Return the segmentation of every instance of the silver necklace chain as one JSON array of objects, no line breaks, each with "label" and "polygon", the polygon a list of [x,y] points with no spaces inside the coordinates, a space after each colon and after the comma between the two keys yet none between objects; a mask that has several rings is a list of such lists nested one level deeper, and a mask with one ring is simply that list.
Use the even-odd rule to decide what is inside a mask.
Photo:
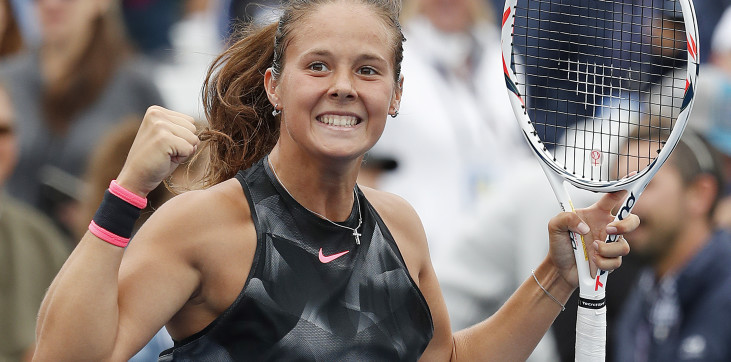
[{"label": "silver necklace chain", "polygon": [[[352,235],[354,236],[356,244],[360,246],[360,236],[363,235],[357,231],[362,226],[362,219],[361,214],[360,203],[357,199],[357,195],[355,185],[353,189],[354,198],[354,202],[356,202],[358,211],[358,225],[354,228],[342,225],[338,223],[334,222],[321,214],[311,210],[300,203],[303,208],[313,214],[336,226],[352,231]],[[296,200],[283,183],[279,177],[269,157],[267,157],[267,161],[275,177],[279,183],[285,191],[292,199]]]}]

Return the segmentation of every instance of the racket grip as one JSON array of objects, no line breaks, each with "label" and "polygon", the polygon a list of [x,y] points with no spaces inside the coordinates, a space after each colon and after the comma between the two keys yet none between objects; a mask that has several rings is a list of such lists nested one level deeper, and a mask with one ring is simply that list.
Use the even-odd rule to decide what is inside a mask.
[{"label": "racket grip", "polygon": [[[579,305],[577,312],[576,332],[575,359],[576,362],[604,362],[606,353],[606,310],[603,297],[601,300],[591,300],[583,299],[584,302],[593,305],[589,308]],[[598,305],[602,306],[599,308],[594,308]]]}]

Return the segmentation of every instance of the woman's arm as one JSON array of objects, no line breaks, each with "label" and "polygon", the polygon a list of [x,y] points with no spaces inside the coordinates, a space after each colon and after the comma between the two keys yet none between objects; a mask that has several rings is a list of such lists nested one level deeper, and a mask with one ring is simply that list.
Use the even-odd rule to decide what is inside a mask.
[{"label": "woman's arm", "polygon": [[[176,212],[185,209],[169,207],[168,216],[157,218],[161,221],[145,227],[148,240],[137,247],[147,249],[148,257],[159,262],[147,266],[144,272],[131,272],[126,278],[120,278],[119,274],[125,250],[106,242],[89,232],[85,234],[52,283],[40,309],[37,330],[37,348],[34,360],[123,360],[131,356],[180,308],[197,287],[200,279],[184,253],[185,248],[173,248],[169,231]],[[143,198],[194,151],[198,142],[192,117],[152,106],[147,112],[118,180],[121,186]],[[145,295],[144,309],[137,300]]]},{"label": "woman's arm", "polygon": [[[416,280],[430,307],[435,327],[434,337],[420,360],[429,361],[462,360],[468,361],[491,360],[509,361],[526,360],[561,310],[561,306],[546,294],[526,270],[528,277],[508,301],[490,318],[472,327],[452,334],[446,308],[436,275],[431,264],[425,236],[417,215],[405,201],[396,197],[387,197],[372,191],[368,197],[383,217],[397,242],[412,275],[417,274]],[[592,272],[598,267],[604,270],[613,270],[621,265],[621,256],[628,254],[629,246],[624,240],[611,244],[604,243],[608,231],[613,234],[623,234],[637,227],[639,220],[635,215],[615,224],[610,210],[622,201],[622,192],[606,195],[592,207],[573,213],[560,213],[549,222],[549,256],[537,267],[535,274],[538,281],[563,305],[578,285],[573,251],[569,237],[569,230],[583,234],[587,240],[597,240],[597,244],[589,243]]]},{"label": "woman's arm", "polygon": [[[545,293],[537,284],[531,274],[496,313],[489,318],[467,329],[454,333],[455,352],[451,360],[470,361],[489,360],[512,361],[526,360],[544,335],[558,314],[561,310],[561,306],[549,297]],[[535,271],[536,277],[547,290],[564,305],[575,288],[563,281],[556,269],[552,267],[550,261],[544,260]]]},{"label": "woman's arm", "polygon": [[[123,249],[107,243],[87,232],[54,281],[45,298],[39,316],[37,331],[37,349],[34,359],[42,361],[126,360],[136,353],[184,304],[198,287],[200,278],[182,249],[178,248],[166,238],[152,238],[150,234],[167,234],[164,227],[151,224],[143,228],[148,237],[135,238],[134,244],[128,247],[145,250],[134,254],[145,258],[134,257],[122,259]],[[177,243],[186,243],[184,239],[176,238]]]},{"label": "woman's arm", "polygon": [[604,243],[607,233],[616,234],[623,234],[635,229],[639,224],[639,219],[634,215],[620,222],[613,222],[614,218],[610,211],[623,200],[624,191],[605,195],[595,204],[588,208],[572,213],[564,212],[551,219],[549,223],[549,255],[538,267],[535,272],[536,278],[548,293],[544,292],[532,276],[528,276],[520,287],[495,315],[472,327],[455,334],[455,354],[452,359],[469,360],[524,360],[528,357],[561,310],[561,306],[548,295],[549,293],[564,305],[579,283],[569,235],[569,231],[579,232],[587,241],[596,240],[588,243],[591,270],[594,274],[597,269],[612,270],[620,266],[622,256],[629,252],[629,246],[622,237],[619,242],[608,244]]}]

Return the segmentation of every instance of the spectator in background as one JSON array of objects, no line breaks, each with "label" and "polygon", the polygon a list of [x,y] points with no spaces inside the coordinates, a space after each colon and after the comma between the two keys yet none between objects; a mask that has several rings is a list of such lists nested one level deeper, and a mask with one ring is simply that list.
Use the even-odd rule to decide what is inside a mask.
[{"label": "spectator in background", "polygon": [[[697,133],[687,130],[668,161],[654,177],[632,211],[642,219],[641,227],[626,235],[634,255],[642,260],[645,268],[621,310],[617,326],[614,330],[615,342],[613,346],[616,361],[727,361],[731,359],[731,311],[728,307],[731,302],[731,234],[713,226],[713,215],[723,183],[721,166],[713,149]],[[629,147],[631,153],[644,153],[648,160],[658,145],[652,145],[640,134],[640,140]],[[619,170],[634,171],[620,161]]]},{"label": "spectator in background", "polygon": [[148,106],[162,103],[157,89],[151,80],[144,62],[131,51],[121,29],[117,5],[114,0],[77,0],[73,1],[37,0],[35,4],[42,34],[41,46],[9,59],[0,65],[0,75],[6,79],[18,120],[19,164],[6,186],[10,193],[42,210],[68,231],[72,228],[71,216],[78,193],[78,178],[83,174],[89,152],[104,133],[124,116],[130,114],[143,114]]},{"label": "spectator in background", "polygon": [[15,114],[6,91],[0,83],[0,327],[0,362],[29,361],[33,353],[37,312],[46,290],[70,253],[70,245],[61,233],[46,216],[29,206],[17,200],[4,191],[4,184],[17,162],[17,140],[14,124]]},{"label": "spectator in background", "polygon": [[[385,174],[376,182],[381,189],[401,195],[413,205],[422,219],[433,255],[439,254],[442,247],[452,242],[455,237],[455,226],[473,217],[476,200],[487,192],[501,170],[516,158],[527,156],[528,152],[514,118],[505,89],[502,71],[498,28],[491,21],[489,8],[480,0],[415,0],[408,3],[403,15],[405,37],[403,70],[406,88],[397,118],[387,122],[383,136],[370,152],[369,158],[395,160],[399,167]],[[434,265],[439,273],[440,265]]]},{"label": "spectator in background", "polygon": [[12,7],[10,0],[0,0],[0,59],[19,52],[23,46],[21,31],[15,18],[15,14]]}]

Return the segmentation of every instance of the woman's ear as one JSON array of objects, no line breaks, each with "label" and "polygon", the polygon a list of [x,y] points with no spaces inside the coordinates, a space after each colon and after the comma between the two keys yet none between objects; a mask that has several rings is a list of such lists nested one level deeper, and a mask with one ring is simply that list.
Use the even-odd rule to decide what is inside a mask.
[{"label": "woman's ear", "polygon": [[277,81],[274,76],[272,68],[268,68],[265,73],[264,78],[264,86],[269,100],[273,105],[277,105],[281,103],[278,96],[277,91]]},{"label": "woman's ear", "polygon": [[394,95],[391,101],[389,110],[389,114],[393,115],[398,113],[400,107],[400,103],[403,91],[403,87],[404,79],[403,75],[401,75],[396,85],[396,89],[394,91]]}]

